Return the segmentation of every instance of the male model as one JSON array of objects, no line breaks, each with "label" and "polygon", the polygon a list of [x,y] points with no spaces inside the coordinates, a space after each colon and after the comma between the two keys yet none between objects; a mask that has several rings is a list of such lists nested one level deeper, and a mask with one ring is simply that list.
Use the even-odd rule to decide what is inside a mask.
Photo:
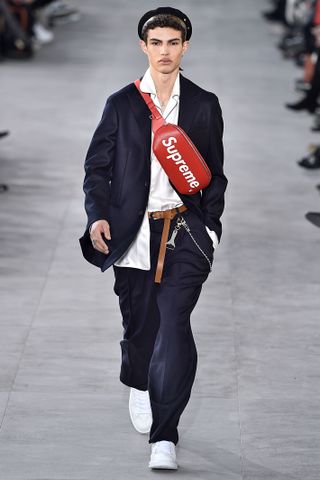
[{"label": "male model", "polygon": [[203,284],[211,271],[214,250],[221,237],[220,217],[224,208],[224,196],[227,180],[223,172],[223,123],[220,105],[215,94],[205,91],[179,73],[182,58],[187,50],[192,31],[191,21],[182,11],[168,7],[161,7],[143,14],[138,26],[141,47],[149,62],[149,67],[141,80],[140,89],[149,95],[167,122],[181,126],[198,149],[213,175],[208,187],[193,195],[183,195],[176,190],[153,153],[150,110],[133,82],[108,98],[101,120],[95,131],[86,156],[84,188],[86,209],[88,220],[86,231],[80,241],[84,257],[103,271],[112,265],[115,276],[114,292],[118,295],[123,321],[123,338],[120,342],[122,355],[120,380],[130,388],[129,409],[132,422],[137,431],[148,434],[151,447],[150,468],[177,469],[175,446],[178,442],[178,428],[179,419],[189,400],[197,366],[197,352],[190,324],[190,315],[196,304]]}]

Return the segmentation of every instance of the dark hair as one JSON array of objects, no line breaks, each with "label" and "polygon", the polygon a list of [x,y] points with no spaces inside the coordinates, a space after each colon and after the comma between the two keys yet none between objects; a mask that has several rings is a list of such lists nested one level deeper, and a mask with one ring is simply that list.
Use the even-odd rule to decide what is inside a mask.
[{"label": "dark hair", "polygon": [[186,41],[186,28],[182,20],[175,16],[167,14],[160,14],[146,22],[142,29],[142,36],[145,43],[147,43],[147,39],[149,30],[154,29],[158,27],[165,28],[165,27],[170,28],[177,30],[181,32],[182,42]]}]

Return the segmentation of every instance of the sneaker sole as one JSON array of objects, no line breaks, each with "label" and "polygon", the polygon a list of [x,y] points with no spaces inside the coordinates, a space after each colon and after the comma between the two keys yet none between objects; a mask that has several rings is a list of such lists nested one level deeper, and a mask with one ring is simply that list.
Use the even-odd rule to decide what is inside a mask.
[{"label": "sneaker sole", "polygon": [[152,469],[164,469],[173,470],[177,470],[178,468],[177,464],[167,464],[159,462],[160,463],[155,462],[155,463],[150,462],[149,464],[149,468]]}]

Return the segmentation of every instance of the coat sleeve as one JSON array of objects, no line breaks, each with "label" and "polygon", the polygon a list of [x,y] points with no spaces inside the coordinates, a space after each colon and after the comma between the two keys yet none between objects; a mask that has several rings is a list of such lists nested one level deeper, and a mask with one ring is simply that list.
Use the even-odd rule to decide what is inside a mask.
[{"label": "coat sleeve", "polygon": [[223,137],[224,124],[220,105],[217,97],[213,95],[210,124],[210,133],[208,153],[206,157],[206,161],[212,173],[212,178],[210,183],[206,188],[202,190],[201,206],[204,214],[204,220],[207,227],[211,230],[215,231],[220,242],[222,227],[220,219],[223,212],[225,203],[224,196],[228,181],[223,171],[224,156]]},{"label": "coat sleeve", "polygon": [[83,189],[85,194],[85,209],[88,217],[87,228],[94,222],[100,219],[109,219],[108,209],[110,200],[110,183],[112,176],[113,163],[115,155],[116,139],[118,124],[117,114],[113,104],[110,99],[108,99],[103,111],[102,117],[94,133],[86,155],[84,169],[85,167],[85,176],[83,185]]}]

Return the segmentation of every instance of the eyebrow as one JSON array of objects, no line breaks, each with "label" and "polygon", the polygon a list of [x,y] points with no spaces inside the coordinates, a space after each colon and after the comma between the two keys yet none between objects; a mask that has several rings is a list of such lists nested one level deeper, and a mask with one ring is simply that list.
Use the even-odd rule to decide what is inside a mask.
[{"label": "eyebrow", "polygon": [[[175,38],[168,40],[168,42],[178,41],[182,39],[180,38]],[[162,40],[155,38],[150,38],[149,41],[155,41],[162,42]]]}]

